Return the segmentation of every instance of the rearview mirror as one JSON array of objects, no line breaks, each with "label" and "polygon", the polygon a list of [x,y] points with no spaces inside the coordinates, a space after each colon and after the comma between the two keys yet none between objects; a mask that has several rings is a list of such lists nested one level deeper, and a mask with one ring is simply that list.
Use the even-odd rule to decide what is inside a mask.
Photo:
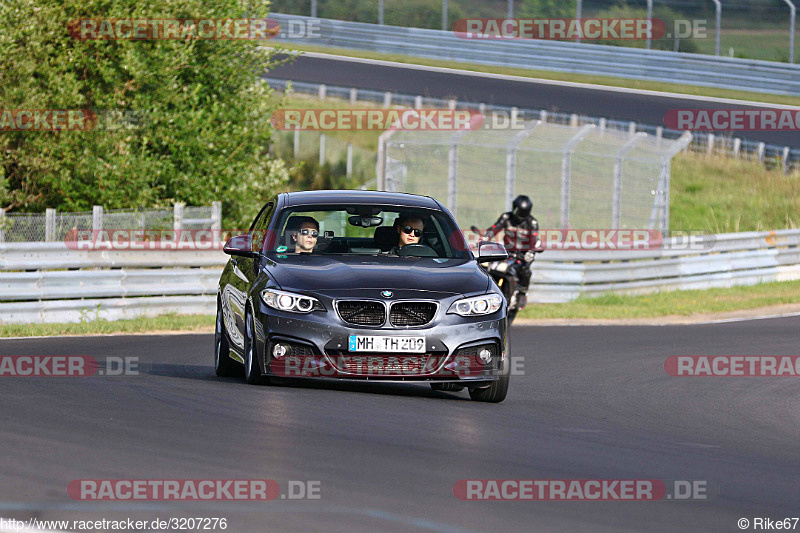
[{"label": "rearview mirror", "polygon": [[477,260],[480,263],[485,263],[497,261],[502,261],[508,258],[508,254],[507,251],[503,245],[499,243],[491,241],[482,241],[478,243]]},{"label": "rearview mirror", "polygon": [[374,226],[380,226],[383,222],[383,218],[378,216],[365,216],[356,215],[348,217],[348,221],[350,225],[363,227],[366,228]]},{"label": "rearview mirror", "polygon": [[258,254],[252,250],[253,245],[252,236],[248,234],[244,235],[240,235],[232,237],[226,242],[223,249],[224,253],[234,256],[251,257],[257,256]]}]

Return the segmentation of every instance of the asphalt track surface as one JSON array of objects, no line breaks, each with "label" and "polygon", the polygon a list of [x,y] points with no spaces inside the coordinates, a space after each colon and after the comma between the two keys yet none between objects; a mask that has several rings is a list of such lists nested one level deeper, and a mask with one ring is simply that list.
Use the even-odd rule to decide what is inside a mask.
[{"label": "asphalt track surface", "polygon": [[[662,366],[669,355],[796,355],[800,342],[800,316],[733,323],[685,326],[573,327],[514,326],[511,336],[512,355],[523,358],[524,375],[513,375],[508,399],[499,405],[470,402],[466,393],[437,393],[425,385],[362,385],[305,383],[281,386],[251,386],[236,378],[217,379],[212,368],[213,335],[110,336],[0,340],[0,355],[83,355],[139,358],[139,375],[120,377],[2,377],[0,517],[74,520],[205,516],[228,518],[228,531],[553,531],[586,532],[739,531],[737,519],[797,517],[800,509],[800,378],[669,377]],[[320,500],[252,502],[86,502],[69,499],[65,487],[74,479],[190,479],[275,479],[285,493],[289,480],[319,480]],[[482,502],[457,500],[452,486],[461,479],[642,479],[706,481],[709,495],[706,501],[562,501]]]},{"label": "asphalt track surface", "polygon": [[[742,105],[661,95],[620,92],[601,87],[576,87],[532,80],[513,80],[451,72],[434,72],[405,67],[400,64],[390,66],[319,57],[299,56],[291,63],[267,72],[268,77],[290,80],[443,98],[455,98],[462,101],[542,109],[552,112],[573,113],[626,121],[634,121],[654,125],[663,125],[666,112],[676,109],[753,109],[775,107],[768,104]],[[800,135],[795,131],[746,131],[735,135],[749,140],[766,142],[780,146],[800,147]]]}]

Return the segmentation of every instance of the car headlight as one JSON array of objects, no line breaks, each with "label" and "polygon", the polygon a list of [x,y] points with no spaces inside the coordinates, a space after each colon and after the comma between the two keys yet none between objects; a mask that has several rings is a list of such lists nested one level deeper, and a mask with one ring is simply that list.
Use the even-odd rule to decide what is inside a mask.
[{"label": "car headlight", "polygon": [[300,313],[309,313],[315,311],[325,311],[324,307],[320,301],[312,297],[274,289],[267,289],[261,292],[262,299],[266,305],[274,309],[282,311]]},{"label": "car headlight", "polygon": [[453,303],[447,313],[454,313],[463,316],[474,316],[491,314],[497,311],[502,307],[503,299],[500,295],[492,294],[461,299]]}]

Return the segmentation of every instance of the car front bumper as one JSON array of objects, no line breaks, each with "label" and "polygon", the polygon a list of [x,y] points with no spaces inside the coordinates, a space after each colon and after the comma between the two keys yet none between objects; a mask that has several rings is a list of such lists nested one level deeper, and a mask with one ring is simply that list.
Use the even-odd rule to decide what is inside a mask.
[{"label": "car front bumper", "polygon": [[[393,382],[431,382],[486,383],[497,379],[508,368],[506,348],[507,323],[503,309],[494,314],[480,317],[463,317],[439,312],[430,324],[422,327],[367,327],[345,323],[330,306],[326,312],[299,314],[276,311],[261,303],[255,306],[255,349],[263,375],[298,378]],[[350,351],[349,340],[351,335],[368,336],[421,336],[425,338],[425,353],[392,353],[376,351],[372,353]],[[281,344],[285,350],[284,356],[275,357],[275,344]],[[478,356],[482,350],[490,351],[491,359],[487,362]],[[449,307],[449,302],[441,302],[444,309]]]}]

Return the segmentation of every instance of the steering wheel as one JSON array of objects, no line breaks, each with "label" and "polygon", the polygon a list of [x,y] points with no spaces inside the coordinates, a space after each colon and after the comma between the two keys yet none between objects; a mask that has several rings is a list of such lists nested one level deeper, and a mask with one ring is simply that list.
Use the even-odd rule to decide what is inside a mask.
[{"label": "steering wheel", "polygon": [[434,249],[427,245],[418,243],[403,245],[398,251],[398,256],[425,257],[438,257],[438,255]]}]

